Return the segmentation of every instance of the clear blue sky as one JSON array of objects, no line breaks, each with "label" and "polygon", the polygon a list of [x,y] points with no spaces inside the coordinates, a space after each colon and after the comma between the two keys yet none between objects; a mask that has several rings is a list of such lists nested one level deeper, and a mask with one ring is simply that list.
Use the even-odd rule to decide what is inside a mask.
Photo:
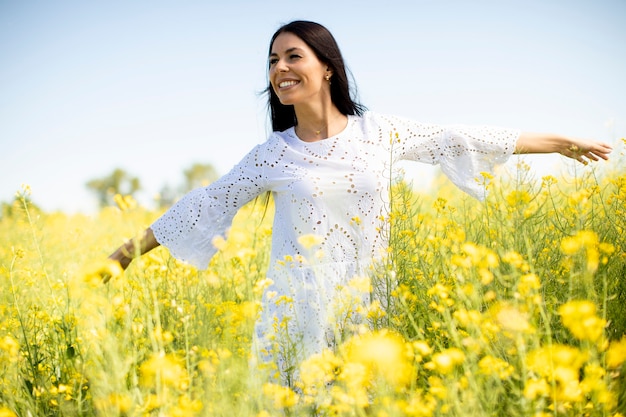
[{"label": "clear blue sky", "polygon": [[[316,20],[329,28],[336,37],[357,83],[361,100],[369,109],[436,123],[489,124],[589,137],[613,143],[626,134],[626,0],[417,1],[195,1],[59,1],[0,0],[0,201],[10,201],[23,182],[32,186],[33,200],[46,210],[92,211],[97,200],[84,186],[88,180],[107,175],[117,166],[140,178],[145,189],[140,196],[145,205],[166,184],[176,186],[183,182],[183,171],[195,162],[211,163],[223,174],[253,146],[265,140],[268,130],[264,99],[257,94],[265,87],[268,40],[279,25],[294,19]],[[538,159],[540,166],[564,163],[559,157]]]}]

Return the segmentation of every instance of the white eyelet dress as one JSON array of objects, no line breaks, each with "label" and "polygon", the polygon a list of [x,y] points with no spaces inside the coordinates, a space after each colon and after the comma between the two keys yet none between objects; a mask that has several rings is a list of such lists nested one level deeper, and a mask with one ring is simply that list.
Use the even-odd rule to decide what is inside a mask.
[{"label": "white eyelet dress", "polygon": [[[263,309],[255,329],[256,353],[261,361],[275,363],[284,381],[291,382],[295,365],[308,356],[333,346],[337,339],[350,325],[360,320],[358,309],[369,302],[369,294],[345,290],[353,278],[367,275],[369,267],[385,251],[385,223],[380,217],[386,215],[394,161],[409,160],[440,165],[441,170],[462,190],[479,199],[484,197],[484,188],[475,180],[483,172],[493,172],[495,165],[505,162],[514,151],[519,132],[511,129],[478,126],[439,126],[367,111],[363,116],[349,116],[347,127],[338,135],[316,142],[303,142],[296,136],[293,128],[273,133],[266,142],[256,146],[228,173],[209,186],[191,191],[151,225],[155,238],[177,258],[205,270],[216,249],[212,244],[213,237],[224,236],[239,208],[266,191],[272,192],[275,204],[270,265],[266,275],[274,282],[265,291],[262,301]],[[312,249],[303,247],[298,241],[299,236],[317,235],[319,244]]]}]

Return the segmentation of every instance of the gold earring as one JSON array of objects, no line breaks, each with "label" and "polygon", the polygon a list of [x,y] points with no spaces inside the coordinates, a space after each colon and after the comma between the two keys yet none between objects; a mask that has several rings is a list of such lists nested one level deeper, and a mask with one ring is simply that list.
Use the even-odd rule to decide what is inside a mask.
[{"label": "gold earring", "polygon": [[328,74],[325,76],[326,81],[329,81],[331,76]]}]

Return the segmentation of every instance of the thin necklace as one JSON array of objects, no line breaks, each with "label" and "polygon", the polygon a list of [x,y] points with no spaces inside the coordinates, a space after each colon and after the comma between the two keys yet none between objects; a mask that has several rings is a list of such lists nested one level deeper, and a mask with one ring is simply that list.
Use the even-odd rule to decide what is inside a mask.
[{"label": "thin necklace", "polygon": [[[330,120],[318,130],[313,130],[313,131],[317,137],[318,136],[320,135],[322,130],[326,128],[335,120],[341,116],[338,116]],[[299,127],[298,123],[297,125],[296,123],[296,127]],[[300,130],[302,129],[300,128],[299,128]]]}]

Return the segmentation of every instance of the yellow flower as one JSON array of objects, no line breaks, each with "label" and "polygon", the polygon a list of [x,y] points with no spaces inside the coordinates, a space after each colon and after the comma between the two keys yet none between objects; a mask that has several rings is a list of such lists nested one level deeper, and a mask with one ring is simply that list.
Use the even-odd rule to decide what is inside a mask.
[{"label": "yellow flower", "polygon": [[524,272],[528,270],[528,265],[522,256],[518,252],[512,251],[508,251],[510,252],[505,253],[502,257],[503,262],[507,263],[518,269],[522,270]]},{"label": "yellow flower", "polygon": [[122,276],[124,272],[119,262],[110,259],[106,259],[90,265],[83,271],[81,278],[83,283],[87,284],[89,286],[96,287],[100,286],[103,282],[107,282],[112,279],[116,279]]},{"label": "yellow flower", "polygon": [[563,345],[551,345],[551,346],[540,348],[530,352],[527,356],[527,361],[529,370],[545,378],[551,388],[551,395],[560,401],[570,401],[574,402],[583,400],[582,392],[582,388],[579,381],[580,375],[580,369],[587,359],[587,354],[574,347]]},{"label": "yellow flower", "polygon": [[[561,251],[566,255],[574,255],[584,249],[586,254],[586,268],[588,272],[595,272],[598,268],[600,261],[600,253],[601,251],[606,254],[612,253],[612,245],[604,243],[600,243],[597,235],[595,232],[587,230],[577,232],[574,236],[564,238],[561,242]],[[602,263],[606,263],[604,259]]]},{"label": "yellow flower", "polygon": [[515,368],[510,364],[502,359],[487,355],[481,359],[478,363],[480,373],[487,375],[494,375],[501,379],[507,379],[515,372]]},{"label": "yellow flower", "polygon": [[556,178],[554,176],[548,175],[543,177],[542,178],[542,187],[548,187],[558,182]]},{"label": "yellow flower", "polygon": [[384,330],[356,336],[351,339],[344,346],[344,354],[346,362],[360,364],[364,366],[372,376],[379,376],[389,383],[393,386],[398,388],[404,386],[409,383],[413,373],[412,360],[409,347],[405,343],[404,339],[398,334]]},{"label": "yellow flower", "polygon": [[621,341],[615,341],[611,342],[608,349],[606,353],[606,359],[607,367],[612,368],[616,368],[622,365],[626,360],[626,337],[622,337]]},{"label": "yellow flower", "polygon": [[17,417],[17,413],[16,415],[13,411],[6,407],[0,407],[0,417]]},{"label": "yellow flower", "polygon": [[425,364],[425,368],[428,369],[433,370],[442,374],[448,374],[452,372],[457,366],[463,363],[465,359],[465,355],[460,349],[456,348],[450,348],[435,354],[431,357],[431,362]]},{"label": "yellow flower", "polygon": [[170,354],[154,354],[139,367],[140,379],[140,385],[147,387],[154,387],[158,384],[161,383],[167,386],[176,387],[184,387],[187,383],[188,376],[186,371],[177,358]]},{"label": "yellow flower", "polygon": [[353,222],[358,226],[359,224],[360,226],[362,222],[359,216],[355,216],[350,220]]},{"label": "yellow flower", "polygon": [[214,247],[220,251],[221,251],[225,250],[227,246],[227,242],[225,238],[222,236],[215,236],[212,240],[212,242],[211,242]]},{"label": "yellow flower", "polygon": [[606,325],[606,321],[596,316],[596,306],[592,302],[584,300],[572,301],[563,304],[558,311],[561,316],[561,320],[574,336],[580,340],[588,340],[594,342],[599,340],[602,336]]},{"label": "yellow flower", "polygon": [[290,408],[294,406],[298,403],[299,397],[297,394],[288,387],[276,384],[270,383],[265,383],[262,388],[263,394],[267,397],[271,399],[275,408],[280,409],[286,408]]},{"label": "yellow flower", "polygon": [[297,240],[300,245],[305,249],[310,249],[322,243],[324,239],[322,236],[313,234],[304,234],[306,235],[299,236]]},{"label": "yellow flower", "polygon": [[464,327],[467,327],[471,325],[479,325],[482,320],[482,314],[477,310],[468,310],[461,308],[453,313],[453,316],[460,325]]},{"label": "yellow flower", "polygon": [[518,205],[524,205],[528,204],[531,200],[531,196],[527,191],[521,190],[514,190],[505,197],[507,204],[512,207],[516,207]]},{"label": "yellow flower", "polygon": [[498,267],[499,261],[497,254],[491,250],[485,247],[476,245],[472,243],[467,242],[462,245],[462,250],[471,260],[472,265],[482,269]]},{"label": "yellow flower", "polygon": [[110,394],[108,399],[111,406],[117,411],[121,414],[125,414],[129,412],[133,404],[133,400],[130,396],[126,394],[113,393]]},{"label": "yellow flower", "polygon": [[371,280],[369,276],[356,276],[350,280],[348,284],[349,287],[359,292],[364,293],[368,293],[372,291],[372,287]]},{"label": "yellow flower", "polygon": [[320,387],[324,387],[325,385],[334,381],[336,377],[342,361],[331,351],[326,349],[321,353],[313,355],[303,362],[300,367],[301,380],[303,387],[303,393],[311,395],[315,395]]},{"label": "yellow flower", "polygon": [[518,283],[518,290],[521,295],[526,296],[537,290],[541,288],[541,283],[539,277],[533,273],[529,273],[531,274],[526,274],[521,277]]},{"label": "yellow flower", "polygon": [[123,196],[120,194],[115,194],[114,199],[115,203],[117,204],[121,211],[127,211],[133,209],[137,207],[137,203],[135,199],[130,195]]},{"label": "yellow flower", "polygon": [[533,400],[539,397],[545,397],[549,395],[550,391],[550,387],[545,379],[530,379],[526,381],[523,393],[526,398]]},{"label": "yellow flower", "polygon": [[421,357],[428,356],[432,353],[432,349],[428,344],[426,341],[421,341],[419,340],[412,343],[416,358],[417,358],[418,356],[421,361]]},{"label": "yellow flower", "polygon": [[572,255],[577,253],[581,249],[582,245],[580,241],[574,237],[566,237],[561,241],[561,245],[560,247],[562,252],[567,255]]},{"label": "yellow flower", "polygon": [[548,346],[531,351],[527,357],[529,368],[541,375],[547,376],[551,375],[553,368],[561,366],[568,367],[572,369],[578,370],[587,359],[587,354],[574,347],[565,345],[553,344],[555,345]]},{"label": "yellow flower", "polygon": [[515,333],[523,333],[530,334],[534,332],[534,328],[529,321],[529,314],[520,310],[514,306],[504,302],[499,302],[492,307],[489,311],[489,315],[499,328]]},{"label": "yellow flower", "polygon": [[17,360],[19,352],[19,344],[14,338],[7,334],[3,339],[0,339],[0,350],[5,351],[8,355],[11,360]]}]

